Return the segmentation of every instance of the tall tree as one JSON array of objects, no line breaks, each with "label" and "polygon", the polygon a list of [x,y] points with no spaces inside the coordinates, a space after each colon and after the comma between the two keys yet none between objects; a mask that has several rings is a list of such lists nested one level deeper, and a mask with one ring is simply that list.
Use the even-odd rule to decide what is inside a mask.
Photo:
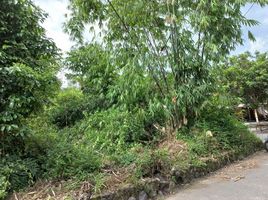
[{"label": "tall tree", "polygon": [[109,61],[109,53],[102,48],[99,44],[89,44],[72,50],[68,53],[65,64],[72,72],[66,76],[72,80],[79,83],[82,91],[85,95],[87,107],[87,111],[91,112],[96,111],[103,108],[107,108],[110,104],[107,97],[110,86],[114,83],[116,75],[115,72],[114,67]]},{"label": "tall tree", "polygon": [[241,98],[242,102],[240,103],[244,103],[251,108],[255,110],[256,120],[258,120],[256,109],[264,103],[267,103],[268,99],[268,53],[261,53],[257,52],[253,55],[248,52],[237,56],[232,56],[226,66],[224,73],[226,80],[226,84],[230,92],[237,97]]},{"label": "tall tree", "polygon": [[44,28],[40,25],[47,16],[42,10],[33,4],[31,0],[2,0],[0,8],[0,138],[2,146],[4,139],[11,135],[15,135],[19,133],[19,129],[23,119],[35,111],[39,110],[43,105],[47,103],[49,97],[59,85],[56,77],[56,73],[58,69],[56,58],[58,54],[58,50],[52,40],[46,37]]},{"label": "tall tree", "polygon": [[[137,71],[143,69],[145,75],[151,78],[157,88],[157,94],[171,114],[172,127],[177,128],[186,123],[198,113],[204,101],[206,100],[213,88],[212,79],[209,73],[211,66],[217,64],[221,57],[225,56],[239,44],[243,44],[241,26],[246,25],[250,26],[258,24],[255,20],[247,19],[241,11],[241,7],[250,2],[259,4],[263,6],[268,2],[265,0],[243,0],[237,1],[229,0],[225,1],[215,0],[190,1],[186,0],[104,0],[70,0],[71,17],[66,24],[66,31],[76,40],[83,45],[83,33],[88,24],[93,25],[90,29],[92,32],[98,24],[103,38],[103,45],[113,53],[112,62],[117,62],[117,65],[121,65],[123,59],[126,67],[122,69],[121,73],[133,69],[135,73],[135,68],[129,68],[129,63],[136,66]],[[252,34],[248,33],[251,37],[253,39]]]}]

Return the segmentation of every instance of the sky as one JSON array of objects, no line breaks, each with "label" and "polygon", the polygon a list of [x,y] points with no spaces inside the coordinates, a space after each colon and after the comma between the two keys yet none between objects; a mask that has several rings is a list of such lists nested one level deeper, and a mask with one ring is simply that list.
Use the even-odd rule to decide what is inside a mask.
[{"label": "sky", "polygon": [[[244,44],[237,47],[236,50],[232,52],[233,55],[242,53],[246,51],[254,52],[257,51],[263,52],[268,50],[268,6],[262,8],[255,4],[250,4],[242,9],[242,13],[246,14],[246,18],[251,18],[259,21],[260,25],[253,27],[247,28],[249,27],[243,27],[243,34]],[[48,17],[42,25],[46,30],[47,36],[53,39],[58,47],[63,51],[63,53],[67,52],[74,44],[69,38],[67,34],[63,32],[63,24],[65,21],[65,14],[68,14],[69,12],[67,8],[68,4],[68,0],[33,0],[38,6],[48,13]],[[248,40],[247,35],[249,29],[254,35],[257,41],[253,42]],[[64,76],[65,72],[60,72],[58,75],[61,80],[66,87],[67,81]],[[89,33],[87,36],[90,37]]]},{"label": "sky", "polygon": [[65,21],[65,14],[69,12],[67,8],[68,4],[68,0],[33,0],[33,2],[37,5],[47,13],[48,13],[48,17],[42,25],[46,30],[46,32],[47,36],[53,39],[56,44],[63,52],[67,52],[71,47],[74,43],[70,41],[69,36],[65,33],[63,31],[63,24]]},{"label": "sky", "polygon": [[[253,52],[258,51],[263,52],[268,51],[268,6],[262,8],[259,6],[254,4],[254,5],[251,4],[246,6],[246,7],[242,9],[242,13],[246,14],[246,18],[254,19],[260,22],[260,24],[254,27],[243,27],[243,33],[244,45],[242,46],[238,46],[236,50],[232,53],[234,54],[238,54],[247,51]],[[248,30],[250,30],[254,35],[257,41],[253,42],[248,40]]]}]

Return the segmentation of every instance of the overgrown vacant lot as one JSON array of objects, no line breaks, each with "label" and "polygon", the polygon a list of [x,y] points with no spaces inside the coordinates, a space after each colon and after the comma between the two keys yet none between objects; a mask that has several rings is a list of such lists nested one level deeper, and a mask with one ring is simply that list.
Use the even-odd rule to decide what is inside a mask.
[{"label": "overgrown vacant lot", "polygon": [[[160,177],[170,181],[173,178],[172,169],[177,169],[183,172],[190,167],[197,167],[206,168],[206,161],[209,160],[241,158],[253,152],[261,147],[262,143],[253,134],[248,132],[247,128],[235,118],[227,113],[210,111],[206,116],[201,116],[194,126],[189,129],[185,128],[167,136],[158,130],[154,134],[154,139],[150,141],[129,141],[125,139],[134,127],[131,126],[135,123],[135,128],[144,126],[143,121],[138,121],[133,113],[115,113],[113,109],[111,113],[105,112],[97,113],[90,117],[81,121],[72,127],[59,130],[57,127],[48,129],[44,119],[34,119],[29,126],[38,126],[38,132],[32,133],[31,137],[26,141],[29,149],[36,149],[31,152],[36,155],[35,159],[17,160],[17,165],[12,165],[15,160],[5,160],[5,166],[2,170],[10,170],[9,181],[18,180],[11,185],[15,189],[33,182],[36,177],[44,177],[34,187],[29,189],[26,193],[17,194],[18,197],[23,199],[48,198],[49,196],[55,196],[55,198],[72,197],[81,193],[83,184],[89,184],[90,188],[87,192],[94,194],[106,191],[113,191],[129,183],[134,184],[138,183],[140,179],[152,177]],[[98,127],[95,120],[99,120],[100,116],[106,123],[97,121]],[[116,131],[117,137],[114,136]],[[127,121],[131,118],[131,122]]]},{"label": "overgrown vacant lot", "polygon": [[[209,161],[218,162],[222,160],[231,161],[246,156],[260,148],[261,142],[242,125],[246,112],[238,109],[236,105],[243,104],[256,111],[258,107],[267,103],[268,91],[268,53],[247,53],[231,57],[230,53],[239,45],[243,44],[243,27],[259,25],[254,19],[248,19],[241,9],[249,3],[258,4],[261,8],[267,4],[267,0],[228,0],[224,1],[212,0],[193,1],[183,0],[132,0],[69,0],[64,30],[75,43],[71,50],[63,54],[52,40],[46,36],[46,31],[42,25],[48,16],[31,0],[2,0],[0,8],[0,195],[0,199],[11,198],[18,199],[71,199],[115,190],[127,184],[137,185],[141,180],[154,177],[175,182],[174,169],[182,173],[192,168],[209,170]],[[63,88],[57,76],[58,72],[64,73],[68,79],[68,88]],[[249,40],[255,41],[254,35],[250,31],[247,33]],[[85,38],[85,31],[90,31],[90,40]]]}]

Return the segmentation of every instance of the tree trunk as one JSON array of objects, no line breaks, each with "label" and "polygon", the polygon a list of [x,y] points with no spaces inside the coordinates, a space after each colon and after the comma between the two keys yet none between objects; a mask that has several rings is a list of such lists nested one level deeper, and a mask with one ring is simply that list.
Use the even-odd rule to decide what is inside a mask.
[{"label": "tree trunk", "polygon": [[257,123],[259,124],[259,119],[257,111],[257,109],[254,109],[255,118]]},{"label": "tree trunk", "polygon": [[250,109],[248,108],[247,107],[248,118],[249,122],[252,120],[251,115]]},{"label": "tree trunk", "polygon": [[256,126],[256,130],[259,126],[260,130],[261,132],[262,130],[261,125],[260,124],[258,115],[257,110],[258,109],[254,109],[254,112],[257,125]]}]

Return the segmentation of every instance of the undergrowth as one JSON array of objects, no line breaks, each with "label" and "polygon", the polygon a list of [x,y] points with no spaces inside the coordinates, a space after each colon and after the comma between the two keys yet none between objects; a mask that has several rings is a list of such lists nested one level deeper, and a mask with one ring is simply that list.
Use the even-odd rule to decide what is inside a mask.
[{"label": "undergrowth", "polygon": [[[261,143],[246,127],[227,110],[219,111],[213,108],[205,110],[203,115],[199,116],[193,126],[179,129],[175,138],[166,139],[161,131],[154,129],[149,129],[152,125],[153,118],[148,111],[144,109],[128,110],[112,108],[107,110],[96,112],[83,118],[72,125],[63,128],[51,122],[51,116],[46,113],[27,121],[29,134],[24,139],[25,144],[21,154],[5,154],[1,160],[0,166],[0,198],[4,198],[9,192],[19,191],[27,186],[32,185],[38,180],[43,179],[56,181],[65,180],[71,180],[75,187],[79,188],[79,182],[88,181],[93,185],[93,192],[98,193],[105,189],[109,188],[108,183],[112,175],[105,171],[119,171],[124,168],[127,174],[123,182],[135,182],[142,178],[151,177],[159,175],[169,177],[172,167],[176,166],[183,170],[191,166],[206,167],[204,160],[211,157],[218,158],[224,152],[231,152],[236,155],[247,155],[255,150]],[[66,182],[71,186],[71,182]]]}]

